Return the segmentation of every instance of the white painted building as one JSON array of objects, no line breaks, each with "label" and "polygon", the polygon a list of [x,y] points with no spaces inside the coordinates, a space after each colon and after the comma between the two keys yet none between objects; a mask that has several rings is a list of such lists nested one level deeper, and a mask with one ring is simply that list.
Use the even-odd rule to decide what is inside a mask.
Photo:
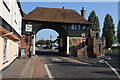
[{"label": "white painted building", "polygon": [[7,66],[12,62],[13,62],[16,57],[18,56],[18,52],[19,42],[21,34],[22,16],[22,11],[20,5],[20,3],[16,1],[19,1],[17,0],[0,0],[0,70],[4,69]]}]

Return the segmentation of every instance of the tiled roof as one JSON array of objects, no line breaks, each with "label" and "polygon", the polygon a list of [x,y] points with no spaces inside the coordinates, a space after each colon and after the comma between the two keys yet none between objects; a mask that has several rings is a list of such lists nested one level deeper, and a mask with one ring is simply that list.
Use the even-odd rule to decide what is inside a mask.
[{"label": "tiled roof", "polygon": [[50,8],[40,7],[36,7],[36,9],[35,9],[29,13],[24,16],[24,20],[27,20],[40,21],[54,22],[65,23],[71,23],[86,24],[91,24],[86,20],[84,19],[86,18],[84,18],[74,10],[73,9],[69,9],[55,8]]}]

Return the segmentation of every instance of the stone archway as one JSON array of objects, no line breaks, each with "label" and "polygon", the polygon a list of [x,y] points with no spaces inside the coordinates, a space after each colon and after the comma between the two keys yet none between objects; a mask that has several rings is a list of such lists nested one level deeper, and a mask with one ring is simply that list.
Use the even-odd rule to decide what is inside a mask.
[{"label": "stone archway", "polygon": [[[51,22],[46,22],[32,21],[24,21],[23,24],[24,22],[23,26],[23,30],[25,30],[26,23],[27,24],[29,24],[33,26],[32,28],[32,32],[23,32],[23,34],[28,35],[34,35],[32,34],[36,35],[36,33],[42,29],[47,29],[45,28],[55,30],[59,35],[59,54],[63,56],[66,56],[69,52],[69,47],[68,43],[69,45],[69,40],[67,40],[68,38],[67,39],[68,33],[67,28],[68,26],[64,24],[57,23]],[[35,53],[35,48],[34,51]],[[33,41],[35,41],[34,39]],[[32,44],[34,44],[33,42]]]},{"label": "stone archway", "polygon": [[34,27],[38,28],[34,30],[35,32],[35,36],[37,32],[43,29],[51,29],[55,31],[59,34],[59,39],[58,44],[59,42],[59,46],[58,50],[60,55],[66,56],[67,54],[66,55],[67,45],[67,40],[66,42],[67,36],[67,32],[64,28],[64,27],[61,26],[63,25],[53,24],[43,24],[39,26],[34,26]]}]

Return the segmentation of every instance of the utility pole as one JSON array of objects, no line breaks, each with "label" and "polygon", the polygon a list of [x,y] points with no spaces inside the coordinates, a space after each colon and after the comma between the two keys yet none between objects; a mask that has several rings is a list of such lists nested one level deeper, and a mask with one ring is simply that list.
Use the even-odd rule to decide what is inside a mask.
[{"label": "utility pole", "polygon": [[50,36],[50,47],[52,50],[52,36]]}]

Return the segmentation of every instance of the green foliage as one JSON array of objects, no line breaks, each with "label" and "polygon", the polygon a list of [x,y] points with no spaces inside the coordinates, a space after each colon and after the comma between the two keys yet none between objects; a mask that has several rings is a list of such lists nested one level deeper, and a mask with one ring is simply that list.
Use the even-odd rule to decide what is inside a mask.
[{"label": "green foliage", "polygon": [[47,45],[49,45],[53,42],[50,40],[46,40],[45,43]]},{"label": "green foliage", "polygon": [[92,11],[89,16],[88,21],[92,23],[91,27],[93,31],[100,31],[100,25],[98,15],[97,17],[95,11]]},{"label": "green foliage", "polygon": [[106,38],[106,48],[110,48],[114,42],[115,34],[114,26],[115,28],[113,21],[113,19],[111,15],[107,14],[104,21],[103,32],[102,36]]},{"label": "green foliage", "polygon": [[45,40],[38,40],[36,43],[36,45],[44,45],[45,44]]},{"label": "green foliage", "polygon": [[117,43],[118,40],[117,36],[114,36],[114,37],[113,41],[114,39],[113,43]]},{"label": "green foliage", "polygon": [[118,41],[120,44],[120,21],[119,19],[117,30],[117,35]]},{"label": "green foliage", "polygon": [[36,43],[36,45],[50,45],[51,42],[52,44],[52,40],[38,40]]}]

